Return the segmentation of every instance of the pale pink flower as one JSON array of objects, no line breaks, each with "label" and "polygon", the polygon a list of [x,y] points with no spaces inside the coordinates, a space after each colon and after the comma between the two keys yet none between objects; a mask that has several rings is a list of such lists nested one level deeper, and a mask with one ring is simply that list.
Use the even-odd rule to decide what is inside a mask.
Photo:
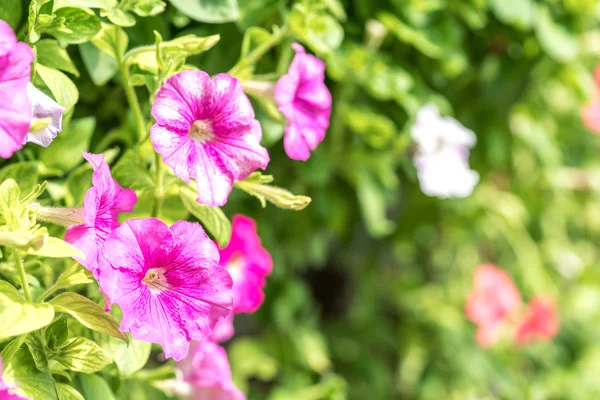
[{"label": "pale pink flower", "polygon": [[582,112],[582,116],[584,123],[589,130],[597,134],[600,134],[600,67],[598,67],[595,72],[595,84],[596,94],[594,98],[583,108]]},{"label": "pale pink flower", "polygon": [[466,305],[466,313],[468,318],[478,326],[476,338],[480,346],[488,347],[497,342],[500,336],[504,322],[509,322],[511,315],[519,312],[521,305],[521,295],[511,279],[504,271],[493,265],[481,265],[475,271],[472,290]]},{"label": "pale pink flower", "polygon": [[221,206],[226,203],[234,182],[243,180],[258,168],[265,169],[269,161],[268,151],[259,144],[263,133],[255,117],[253,109],[238,80],[227,74],[218,74],[212,80],[204,71],[182,71],[166,81],[159,91],[152,108],[152,115],[158,122],[151,127],[151,139],[155,149],[163,158],[164,162],[172,168],[176,176],[189,183],[191,178],[196,180],[198,191],[198,202],[211,206]]},{"label": "pale pink flower", "polygon": [[0,357],[0,400],[29,400],[27,398],[15,393],[16,387],[12,385],[8,385],[2,378],[3,365],[2,364],[2,360]]},{"label": "pale pink flower", "polygon": [[112,303],[120,306],[123,315],[120,330],[131,333],[135,339],[162,344],[165,355],[178,361],[186,356],[191,340],[203,340],[212,333],[217,322],[231,312],[232,295],[231,291],[232,283],[231,277],[219,264],[219,255],[217,247],[208,237],[199,224],[180,221],[170,227],[156,218],[128,220],[106,237],[105,248],[110,250],[102,253],[99,282],[102,290],[111,299]]},{"label": "pale pink flower", "polygon": [[32,117],[39,119],[49,118],[50,122],[45,128],[35,132],[30,130],[25,138],[25,142],[31,142],[47,148],[52,141],[62,129],[62,118],[65,108],[61,106],[30,83],[27,86],[27,91],[32,107]]},{"label": "pale pink flower", "polygon": [[199,400],[245,400],[246,396],[238,389],[232,379],[230,367],[226,352],[220,345],[207,341],[205,342],[195,343],[188,357],[180,368],[183,370],[184,380],[192,386],[192,398]]},{"label": "pale pink flower", "polygon": [[541,340],[548,340],[554,337],[558,331],[559,327],[558,313],[553,299],[548,297],[537,297],[532,299],[528,306],[522,321],[519,326],[516,333],[516,339],[519,344],[525,344],[536,339]]},{"label": "pale pink flower", "polygon": [[31,104],[27,92],[27,85],[30,79],[31,67],[34,56],[32,49],[26,44],[22,42],[18,42],[12,28],[4,21],[0,20],[0,158],[10,158],[14,152],[22,148],[31,123]]},{"label": "pale pink flower", "polygon": [[229,244],[224,248],[220,250],[220,264],[226,268],[233,280],[233,313],[253,313],[259,308],[264,299],[263,289],[266,284],[266,278],[272,271],[272,259],[269,253],[262,245],[261,240],[257,233],[257,228],[254,219],[241,215],[234,215],[233,220],[232,235]]},{"label": "pale pink flower", "polygon": [[274,97],[280,112],[287,118],[287,125],[284,138],[284,146],[287,156],[295,160],[307,160],[310,156],[310,151],[314,151],[324,138],[329,124],[332,100],[330,92],[324,82],[325,78],[325,64],[313,55],[307,54],[302,46],[293,42],[292,47],[296,52],[287,74],[282,76],[278,81],[275,87]]},{"label": "pale pink flower", "polygon": [[117,218],[120,213],[131,212],[137,201],[136,193],[130,189],[124,189],[112,178],[109,166],[104,160],[104,156],[84,152],[83,156],[92,166],[94,170],[92,180],[93,186],[87,191],[84,201],[84,223],[70,227],[65,234],[65,240],[80,250],[86,255],[86,259],[77,259],[81,264],[85,266],[98,278],[97,263],[98,254],[102,251],[104,242],[109,234],[120,225]]}]

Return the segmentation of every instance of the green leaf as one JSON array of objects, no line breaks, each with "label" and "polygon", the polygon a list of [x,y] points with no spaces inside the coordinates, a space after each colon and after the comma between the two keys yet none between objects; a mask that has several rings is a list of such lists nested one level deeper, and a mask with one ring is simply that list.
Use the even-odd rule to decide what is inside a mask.
[{"label": "green leaf", "polygon": [[44,39],[39,41],[35,44],[36,54],[36,60],[37,62],[50,68],[58,69],[72,74],[79,77],[79,72],[73,63],[66,50],[60,46],[56,40],[50,39]]},{"label": "green leaf", "polygon": [[80,284],[86,284],[94,281],[88,277],[85,269],[78,263],[74,263],[69,267],[61,274],[57,280],[56,284],[57,288],[68,288],[75,285]]},{"label": "green leaf", "polygon": [[49,302],[54,308],[56,312],[60,312],[68,314],[74,317],[83,325],[90,329],[107,334],[127,342],[127,336],[123,333],[119,331],[119,324],[111,315],[105,312],[99,305],[88,299],[78,294],[69,292],[65,292],[58,295]]},{"label": "green leaf", "polygon": [[140,149],[136,147],[127,151],[119,160],[115,166],[111,170],[113,177],[118,181],[121,186],[130,188],[137,191],[154,190],[154,181],[149,172],[147,165],[142,158]]},{"label": "green leaf", "polygon": [[185,208],[200,221],[203,226],[208,230],[217,241],[221,247],[226,246],[231,237],[231,223],[227,217],[219,207],[210,207],[196,202],[197,194],[194,190],[187,186],[180,189],[180,197]]},{"label": "green leaf", "polygon": [[0,281],[0,327],[0,340],[25,333],[37,330],[49,325],[54,317],[54,309],[48,304],[38,304],[27,302],[12,285],[4,281]]},{"label": "green leaf", "polygon": [[307,207],[311,201],[310,197],[299,195],[295,195],[285,189],[265,184],[273,180],[271,176],[264,176],[259,172],[255,172],[243,181],[235,183],[235,186],[253,196],[258,198],[264,208],[267,201],[282,209],[288,209],[298,211]]},{"label": "green leaf", "polygon": [[45,329],[45,339],[47,344],[49,348],[54,349],[59,347],[64,344],[68,337],[68,329],[67,320],[66,316],[64,317],[59,317],[58,319]]},{"label": "green leaf", "polygon": [[132,338],[128,332],[127,334],[129,345],[121,341],[105,335],[94,334],[94,339],[112,358],[117,365],[121,374],[126,376],[130,376],[140,370],[146,365],[151,353],[152,343],[140,341]]},{"label": "green leaf", "polygon": [[231,22],[239,19],[240,15],[237,0],[170,0],[173,5],[181,12],[194,20],[207,23],[220,23]]},{"label": "green leaf", "polygon": [[46,350],[46,345],[44,339],[44,337],[40,331],[36,331],[29,334],[26,338],[25,343],[29,349],[33,358],[35,364],[39,371],[49,371],[48,360],[48,356]]},{"label": "green leaf", "polygon": [[491,9],[496,17],[501,21],[509,25],[512,25],[523,30],[531,28],[534,14],[534,5],[531,0],[491,0],[490,5]]},{"label": "green leaf", "polygon": [[115,397],[108,384],[104,379],[97,375],[86,375],[80,374],[79,377],[83,390],[84,396],[86,400],[115,400]]},{"label": "green leaf", "polygon": [[29,249],[28,254],[52,258],[64,258],[77,257],[85,259],[85,254],[80,250],[76,248],[72,245],[68,243],[63,240],[53,237],[49,237],[43,246],[39,249]]},{"label": "green leaf", "polygon": [[92,340],[82,337],[68,339],[63,346],[60,347],[58,355],[53,356],[53,359],[59,362],[65,367],[70,370],[90,374],[96,372],[102,369],[112,361],[108,354]]},{"label": "green leaf", "polygon": [[20,0],[2,0],[0,3],[0,19],[5,21],[16,31],[22,18],[22,9]]},{"label": "green leaf", "polygon": [[[204,37],[199,37],[195,35],[187,35],[168,41],[163,41],[160,45],[160,50],[165,58],[173,57],[175,56],[185,58],[190,56],[199,54],[208,50],[214,46],[220,39],[220,35],[215,35]],[[144,46],[136,48],[130,51],[125,55],[125,59],[128,64],[136,64],[142,69],[151,72],[156,73],[158,69],[156,53],[156,46]]]},{"label": "green leaf", "polygon": [[382,149],[389,145],[397,132],[396,127],[392,121],[384,115],[374,112],[363,107],[354,107],[347,105],[341,108],[341,114],[345,123],[350,129],[354,133],[360,136],[370,146],[377,149]]},{"label": "green leaf", "polygon": [[36,67],[36,71],[39,76],[48,87],[52,93],[56,101],[68,111],[77,103],[79,97],[79,93],[77,88],[71,80],[63,73],[56,69],[47,67],[43,65],[39,64]]},{"label": "green leaf", "polygon": [[386,218],[386,202],[384,196],[384,191],[367,171],[358,171],[356,174],[356,188],[360,207],[366,227],[370,234],[376,238],[387,236],[395,230],[395,223]]},{"label": "green leaf", "polygon": [[58,400],[85,400],[83,396],[74,388],[68,384],[62,383],[58,382],[60,383],[56,383],[56,387],[58,395]]},{"label": "green leaf", "polygon": [[39,181],[38,168],[38,162],[20,162],[16,163],[10,164],[0,169],[0,182],[3,182],[9,179],[13,179],[19,182],[18,186],[23,193],[27,193],[31,191]]},{"label": "green leaf", "polygon": [[158,15],[164,11],[166,7],[166,3],[161,0],[136,0],[130,8],[131,11],[142,17],[146,17]]},{"label": "green leaf", "polygon": [[33,399],[56,400],[57,398],[54,380],[49,370],[43,371],[38,370],[28,347],[22,345],[19,350],[13,357],[13,358],[3,365],[3,369],[2,378],[6,383],[17,387],[16,392]]},{"label": "green leaf", "polygon": [[344,37],[344,30],[337,20],[330,15],[325,13],[306,13],[302,6],[298,5],[293,8],[289,18],[289,26],[311,49],[317,53],[328,54],[340,46]]},{"label": "green leaf", "polygon": [[77,44],[86,42],[92,39],[100,31],[101,27],[100,20],[90,11],[88,12],[81,8],[71,7],[64,7],[56,10],[55,15],[57,19],[64,19],[63,26],[47,30],[46,32],[55,37],[61,43]]},{"label": "green leaf", "polygon": [[553,20],[549,10],[544,7],[539,7],[536,16],[537,23],[536,28],[537,37],[543,50],[551,57],[557,61],[563,63],[567,63],[575,59],[579,51],[579,46],[577,41],[577,37],[570,32],[563,26],[559,25]]},{"label": "green leaf", "polygon": [[377,19],[400,41],[409,44],[413,46],[422,53],[432,58],[440,58],[443,54],[443,49],[431,40],[421,31],[413,28],[402,21],[394,15],[388,12],[380,13]]},{"label": "green leaf", "polygon": [[128,45],[128,36],[120,27],[110,24],[102,23],[100,32],[91,40],[92,44],[100,50],[110,56],[117,61],[121,59],[125,53]]},{"label": "green leaf", "polygon": [[[96,121],[94,117],[86,117],[76,120],[72,120],[54,140],[50,151],[46,151],[40,152],[39,157],[40,161],[48,168],[56,168],[66,172],[71,170],[82,162],[82,152],[89,148],[92,136],[96,126]],[[91,181],[83,182],[87,187],[91,186]],[[56,157],[56,154],[61,154],[61,157]]]},{"label": "green leaf", "polygon": [[134,15],[123,10],[118,8],[116,8],[107,12],[106,15],[111,22],[116,25],[123,27],[131,27],[135,25],[136,21]]},{"label": "green leaf", "polygon": [[61,0],[61,3],[68,5],[81,7],[94,8],[110,9],[114,8],[118,6],[118,0]]}]

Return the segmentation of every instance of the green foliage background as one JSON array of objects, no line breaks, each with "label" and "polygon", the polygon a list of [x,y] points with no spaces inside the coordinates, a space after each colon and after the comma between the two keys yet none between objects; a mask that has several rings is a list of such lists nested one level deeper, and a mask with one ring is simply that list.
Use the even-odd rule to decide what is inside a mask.
[{"label": "green foliage background", "polygon": [[[120,7],[107,7],[115,1],[55,0],[55,9],[61,3],[93,7],[93,20],[125,26],[129,49],[155,44],[155,30],[165,41],[186,35],[221,35],[215,47],[188,58],[187,63],[213,74],[227,71],[250,51],[269,39],[272,25],[287,26],[293,33],[258,62],[256,70],[239,68],[238,77],[273,79],[285,72],[293,54],[288,44],[297,39],[327,62],[328,85],[335,101],[327,138],[307,163],[289,160],[282,150],[283,121],[271,102],[253,98],[272,160],[267,171],[280,185],[314,199],[308,209],[298,212],[261,207],[259,202],[236,189],[223,209],[227,216],[240,212],[256,218],[264,244],[274,256],[274,271],[267,284],[265,305],[254,315],[236,317],[237,335],[227,346],[235,381],[253,399],[599,399],[600,260],[597,245],[600,234],[600,165],[597,160],[600,141],[581,124],[580,109],[594,94],[592,72],[600,54],[600,7],[597,0],[313,0],[295,2],[282,0],[172,0],[163,11],[153,15],[152,1],[123,0]],[[139,146],[134,115],[127,102],[117,63],[84,34],[95,22],[86,22],[77,38],[40,27],[35,82],[69,108],[64,130],[48,150],[29,146],[1,165],[0,181],[13,176],[25,194],[39,181],[48,180],[45,204],[79,206],[90,183],[91,169],[81,161],[81,150],[106,153],[118,181],[143,193],[134,214],[147,216],[152,204],[151,147]],[[507,342],[485,351],[474,343],[474,327],[463,315],[475,266],[485,262],[495,263],[511,273],[526,300],[540,293],[556,297],[562,326],[555,340],[520,348]],[[481,174],[481,181],[468,200],[440,200],[424,196],[417,185],[410,131],[418,107],[432,101],[478,134],[478,143],[471,155],[471,166]],[[150,349],[139,342],[127,349],[117,340],[95,333],[91,339],[110,351],[116,361],[93,375],[71,373],[75,386],[86,398],[163,399],[160,382],[172,375],[171,364],[160,364],[155,347],[147,365],[140,370]],[[59,260],[27,265],[34,286],[48,287],[69,263]],[[23,34],[29,8],[27,1],[2,0],[0,15]],[[148,69],[137,63],[131,74],[146,117],[150,110]],[[190,217],[177,196],[168,191],[161,217],[168,222]],[[9,281],[17,282],[10,259],[2,260],[0,274]],[[95,299],[94,285],[79,290]],[[82,328],[69,322],[69,335]],[[61,82],[62,100],[52,82]],[[176,50],[166,58],[178,63]],[[54,235],[62,237],[62,230],[50,227]]]}]

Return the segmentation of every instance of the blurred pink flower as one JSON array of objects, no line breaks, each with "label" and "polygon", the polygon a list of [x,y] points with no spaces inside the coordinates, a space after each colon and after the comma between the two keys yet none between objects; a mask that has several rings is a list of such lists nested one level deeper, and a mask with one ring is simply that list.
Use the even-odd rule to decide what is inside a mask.
[{"label": "blurred pink flower", "polygon": [[103,243],[111,232],[120,225],[117,218],[120,213],[131,212],[138,201],[134,191],[130,189],[124,189],[112,178],[108,164],[104,160],[104,156],[84,152],[83,156],[92,166],[94,170],[92,180],[93,186],[87,191],[84,201],[84,223],[70,227],[65,234],[65,240],[83,252],[87,257],[83,260],[77,260],[86,267],[98,278],[97,263],[98,256],[103,248]]},{"label": "blurred pink flower", "polygon": [[540,339],[550,339],[554,337],[558,331],[559,327],[558,315],[555,304],[552,298],[540,296],[532,299],[528,306],[522,321],[517,330],[516,339],[519,344],[525,344],[533,340]]},{"label": "blurred pink flower", "polygon": [[514,313],[518,313],[521,306],[521,296],[511,279],[504,271],[493,265],[480,265],[475,272],[473,282],[473,288],[468,299],[466,306],[466,314],[469,319],[475,323],[478,327],[476,338],[480,346],[484,347],[488,347],[494,344],[499,339],[501,331],[502,325]]},{"label": "blurred pink flower", "polygon": [[598,67],[595,72],[596,95],[593,100],[588,103],[582,110],[582,116],[584,123],[589,130],[595,133],[600,134],[600,67]]},{"label": "blurred pink flower", "polygon": [[272,259],[269,253],[262,245],[261,240],[257,233],[257,228],[254,219],[241,215],[234,215],[233,220],[232,235],[229,244],[224,248],[220,250],[220,264],[226,268],[233,280],[233,313],[253,313],[259,308],[264,299],[263,289],[266,284],[266,278],[272,271]]},{"label": "blurred pink flower", "polygon": [[162,344],[165,355],[179,361],[186,356],[191,340],[201,340],[207,338],[213,331],[217,322],[231,313],[232,295],[231,291],[232,283],[230,275],[219,264],[219,255],[217,247],[208,237],[199,224],[180,221],[170,227],[156,218],[128,220],[106,238],[105,245],[110,251],[103,252],[100,260],[102,272],[99,278],[100,286],[114,304],[119,304],[123,314],[120,329],[138,339]]},{"label": "blurred pink flower", "polygon": [[221,343],[227,341],[233,337],[235,333],[234,325],[233,323],[234,315],[233,310],[228,316],[220,320],[216,325],[212,334],[208,339],[209,340],[216,343]]},{"label": "blurred pink flower", "polygon": [[10,158],[14,152],[22,148],[31,123],[31,104],[27,92],[27,85],[30,79],[31,64],[34,59],[34,53],[28,45],[22,42],[18,42],[12,28],[4,21],[0,20],[0,158]]},{"label": "blurred pink flower", "polygon": [[200,400],[245,400],[246,396],[238,389],[232,379],[230,367],[226,352],[220,345],[207,341],[194,344],[188,357],[180,367],[183,372],[184,380],[192,386],[192,398]]},{"label": "blurred pink flower", "polygon": [[28,400],[28,398],[15,394],[15,389],[16,387],[12,385],[8,385],[2,378],[3,365],[2,364],[2,358],[0,358],[0,400]]},{"label": "blurred pink flower", "polygon": [[191,178],[196,179],[198,191],[197,202],[211,206],[221,206],[226,203],[234,182],[243,180],[258,168],[265,169],[269,162],[268,151],[260,145],[262,130],[255,117],[253,109],[238,80],[227,74],[220,74],[211,79],[204,71],[182,71],[166,81],[159,91],[152,108],[152,115],[158,122],[151,127],[151,139],[155,149],[163,158],[164,162],[172,168],[176,176],[189,183]]},{"label": "blurred pink flower", "polygon": [[284,147],[287,155],[292,159],[306,161],[310,156],[310,151],[314,151],[324,138],[329,124],[332,100],[330,92],[324,82],[325,78],[325,64],[313,55],[307,54],[302,46],[293,42],[292,47],[296,52],[287,74],[282,76],[276,84],[274,95],[279,110],[288,120],[284,138]]}]

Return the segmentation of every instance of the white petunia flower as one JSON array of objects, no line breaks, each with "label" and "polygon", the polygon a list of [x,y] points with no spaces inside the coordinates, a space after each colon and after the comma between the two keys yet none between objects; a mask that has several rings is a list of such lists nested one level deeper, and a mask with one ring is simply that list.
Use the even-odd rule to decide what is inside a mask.
[{"label": "white petunia flower", "polygon": [[479,180],[479,173],[470,169],[468,161],[470,148],[476,144],[476,136],[472,131],[466,128],[453,118],[440,116],[438,109],[435,105],[429,104],[421,108],[418,112],[416,121],[411,130],[411,135],[420,148],[413,161],[417,170],[421,190],[429,196],[444,198],[460,198],[469,197]]},{"label": "white petunia flower", "polygon": [[[62,129],[62,118],[65,108],[61,106],[30,83],[27,86],[27,91],[32,107],[32,119],[43,120],[47,120],[48,123],[43,128],[36,131],[29,131],[24,142],[32,142],[44,147],[48,147],[52,141]],[[29,129],[35,129],[34,125]]]}]

